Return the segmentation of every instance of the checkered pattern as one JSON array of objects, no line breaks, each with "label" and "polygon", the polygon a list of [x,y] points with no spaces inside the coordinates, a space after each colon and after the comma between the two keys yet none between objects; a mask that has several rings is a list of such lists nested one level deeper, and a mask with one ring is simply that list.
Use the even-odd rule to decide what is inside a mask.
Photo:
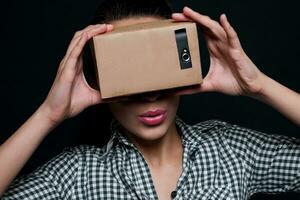
[{"label": "checkered pattern", "polygon": [[[177,194],[175,198],[179,200],[204,199],[218,200],[227,199],[248,199],[253,193],[262,192],[275,193],[289,191],[300,191],[300,140],[278,135],[270,135],[215,120],[205,121],[192,126],[185,123],[177,117],[176,124],[180,133],[184,147],[183,166],[183,171],[178,181],[176,190]],[[151,177],[150,171],[144,158],[137,148],[122,135],[122,126],[115,120],[111,124],[112,138],[107,145],[102,148],[84,145],[67,149],[31,174],[22,177],[14,181],[3,197],[3,200],[14,199],[34,199],[38,200],[45,199],[76,199],[80,200],[111,199],[137,199],[158,199]]]}]

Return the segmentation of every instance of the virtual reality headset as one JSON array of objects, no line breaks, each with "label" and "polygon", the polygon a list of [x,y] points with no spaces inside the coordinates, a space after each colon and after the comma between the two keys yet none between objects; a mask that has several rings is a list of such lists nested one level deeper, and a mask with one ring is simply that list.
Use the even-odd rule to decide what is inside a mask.
[{"label": "virtual reality headset", "polygon": [[97,80],[102,99],[107,101],[132,95],[162,90],[172,90],[201,84],[202,80],[200,53],[198,40],[197,28],[195,22],[177,22],[171,19],[124,26],[116,28],[111,32],[95,36],[91,39],[91,47],[95,63]]}]

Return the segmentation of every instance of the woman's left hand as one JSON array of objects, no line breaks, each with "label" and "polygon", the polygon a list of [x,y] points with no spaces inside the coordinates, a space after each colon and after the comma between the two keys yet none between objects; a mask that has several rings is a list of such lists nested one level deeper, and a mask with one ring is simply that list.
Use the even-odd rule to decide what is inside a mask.
[{"label": "woman's left hand", "polygon": [[191,94],[201,92],[219,92],[231,95],[243,95],[254,96],[262,90],[263,83],[266,76],[261,72],[249,58],[244,51],[241,45],[238,37],[235,31],[230,24],[224,14],[220,16],[220,23],[211,19],[207,16],[198,13],[187,7],[185,7],[182,13],[173,13],[172,18],[177,21],[193,21],[203,27],[205,39],[206,39],[208,49],[210,56],[210,65],[208,73],[204,79],[202,84],[199,86],[179,91],[178,94]]}]

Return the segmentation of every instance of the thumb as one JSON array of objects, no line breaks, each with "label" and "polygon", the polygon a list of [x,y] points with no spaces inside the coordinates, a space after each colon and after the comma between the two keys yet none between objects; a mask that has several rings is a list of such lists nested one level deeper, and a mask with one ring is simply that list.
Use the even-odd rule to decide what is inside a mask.
[{"label": "thumb", "polygon": [[87,81],[83,72],[82,70],[81,74],[81,78],[85,86],[90,92],[91,97],[90,102],[91,100],[90,104],[93,105],[101,103],[101,99],[102,100],[100,92],[98,90],[94,89],[91,87],[90,86]]},{"label": "thumb", "polygon": [[92,89],[93,91],[92,96],[92,100],[91,105],[95,105],[101,103],[102,101],[101,95],[99,91]]},{"label": "thumb", "polygon": [[187,87],[188,88],[181,89],[175,92],[175,94],[180,95],[194,94],[202,92],[208,92],[213,91],[211,85],[208,80],[204,79],[202,83],[201,84]]},{"label": "thumb", "polygon": [[199,92],[210,92],[214,91],[213,85],[207,75],[203,80],[203,81],[200,86],[199,88]]}]

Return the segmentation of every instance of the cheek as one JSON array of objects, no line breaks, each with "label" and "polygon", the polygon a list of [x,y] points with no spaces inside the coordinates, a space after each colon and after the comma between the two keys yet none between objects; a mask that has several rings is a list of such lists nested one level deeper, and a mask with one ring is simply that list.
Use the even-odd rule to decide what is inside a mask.
[{"label": "cheek", "polygon": [[180,102],[180,98],[181,97],[177,96],[172,98],[171,97],[169,105],[169,109],[176,113]]},{"label": "cheek", "polygon": [[124,105],[121,103],[114,103],[109,106],[112,113],[117,120],[121,122],[124,121],[129,120],[133,114],[134,113],[134,109],[129,106]]},{"label": "cheek", "polygon": [[[114,116],[122,125],[126,129],[130,132],[135,135],[143,136],[150,135],[157,135],[157,136],[162,134],[166,131],[173,121],[176,115],[179,102],[179,97],[169,97],[154,102],[144,103],[114,103],[110,105],[111,112]],[[139,121],[138,116],[141,112],[145,112],[150,107],[162,107],[168,110],[167,118],[161,125],[154,127],[148,127],[144,125]],[[149,139],[151,138],[145,137]]]},{"label": "cheek", "polygon": [[131,118],[131,119],[136,117],[141,113],[147,111],[148,108],[149,110],[149,107],[161,107],[166,109],[170,111],[170,114],[176,114],[177,109],[180,101],[180,97],[178,96],[174,96],[170,97],[167,97],[161,100],[156,101],[147,103],[131,102],[121,102],[113,103],[109,105],[111,111],[116,118]]}]

